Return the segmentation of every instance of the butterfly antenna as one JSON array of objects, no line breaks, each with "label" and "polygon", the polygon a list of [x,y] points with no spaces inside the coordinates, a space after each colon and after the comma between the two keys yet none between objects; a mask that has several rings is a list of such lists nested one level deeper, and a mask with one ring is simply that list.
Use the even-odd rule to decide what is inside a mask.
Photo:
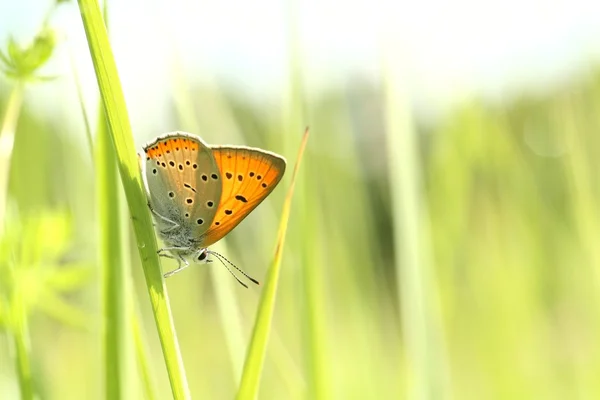
[{"label": "butterfly antenna", "polygon": [[[226,268],[230,273],[238,282],[239,283],[246,288],[248,288],[248,286],[240,280],[226,264],[218,257],[216,257]],[[215,254],[213,253],[211,252],[211,254]]]},{"label": "butterfly antenna", "polygon": [[257,285],[260,285],[260,282],[250,276],[225,257],[222,255],[216,252],[212,251],[207,251],[207,253],[214,255],[228,268],[233,275],[233,272],[227,267],[223,261],[223,260],[233,267],[248,279]]}]

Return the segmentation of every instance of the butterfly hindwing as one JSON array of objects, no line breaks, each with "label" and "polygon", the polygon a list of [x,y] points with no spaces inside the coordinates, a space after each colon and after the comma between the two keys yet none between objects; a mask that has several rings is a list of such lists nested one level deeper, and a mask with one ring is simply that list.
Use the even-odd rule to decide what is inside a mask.
[{"label": "butterfly hindwing", "polygon": [[258,149],[246,147],[224,146],[211,147],[215,162],[219,169],[222,180],[222,191],[220,203],[209,228],[202,237],[200,242],[201,246],[206,247],[218,241],[233,229],[255,208],[268,196],[280,181],[285,171],[286,163],[284,158],[273,153]]},{"label": "butterfly hindwing", "polygon": [[155,218],[160,229],[170,229],[174,225],[164,219],[171,221],[178,225],[182,235],[189,239],[198,238],[208,230],[217,211],[221,196],[222,188],[221,175],[211,150],[199,137],[179,132],[175,132],[161,136],[144,147],[146,159],[145,170],[145,178],[150,204],[155,212],[160,217]]}]

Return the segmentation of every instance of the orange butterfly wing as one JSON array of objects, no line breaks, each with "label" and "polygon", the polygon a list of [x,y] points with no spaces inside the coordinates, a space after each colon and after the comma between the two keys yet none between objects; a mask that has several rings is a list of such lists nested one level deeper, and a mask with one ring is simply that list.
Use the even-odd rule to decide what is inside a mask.
[{"label": "orange butterfly wing", "polygon": [[246,147],[222,146],[211,147],[221,175],[222,185],[221,199],[217,211],[210,227],[202,237],[200,245],[205,248],[218,241],[233,229],[255,208],[269,195],[280,181],[285,171],[286,163],[284,158],[276,154],[264,150]]}]

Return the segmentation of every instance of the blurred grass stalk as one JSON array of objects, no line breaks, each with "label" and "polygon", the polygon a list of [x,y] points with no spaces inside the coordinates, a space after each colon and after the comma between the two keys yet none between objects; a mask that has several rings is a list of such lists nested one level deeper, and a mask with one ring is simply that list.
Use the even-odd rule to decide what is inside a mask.
[{"label": "blurred grass stalk", "polygon": [[[15,80],[15,86],[10,95],[0,131],[0,239],[4,233],[8,201],[8,190],[11,162],[17,125],[22,106],[25,86],[23,81]],[[18,292],[14,294],[11,302],[11,313],[10,324],[15,354],[16,370],[19,382],[21,398],[27,400],[35,398],[31,372],[30,353],[30,343],[27,318],[27,309]]]},{"label": "blurred grass stalk", "polygon": [[2,127],[0,131],[0,236],[3,232],[5,223],[5,215],[7,207],[8,197],[8,187],[10,172],[11,161],[14,144],[16,127],[22,106],[24,93],[24,83],[15,79],[15,85],[10,95],[2,123]]},{"label": "blurred grass stalk", "polygon": [[100,257],[100,264],[102,272],[102,326],[104,369],[104,381],[105,399],[116,399],[129,398],[126,394],[127,388],[133,380],[129,368],[130,349],[127,348],[128,338],[130,334],[126,317],[129,308],[126,299],[126,276],[129,272],[128,266],[125,262],[124,249],[125,238],[122,234],[126,231],[121,227],[121,201],[117,173],[116,162],[110,141],[110,137],[103,108],[100,107],[98,122],[96,154],[96,169],[98,188],[97,194],[98,202]]},{"label": "blurred grass stalk", "polygon": [[431,251],[429,242],[430,238],[428,227],[427,208],[424,202],[417,132],[413,127],[407,95],[408,82],[405,61],[401,56],[401,49],[396,46],[389,46],[387,50],[385,62],[385,104],[388,160],[393,222],[396,274],[404,342],[407,377],[407,399],[442,399],[450,397],[447,366],[443,342],[442,323],[440,314],[436,284],[429,255]]},{"label": "blurred grass stalk", "polygon": [[[128,222],[121,195],[113,189],[119,187],[114,156],[110,151],[110,136],[107,131],[106,118],[103,107],[99,108],[98,144],[97,149],[101,159],[94,155],[94,148],[90,125],[85,108],[83,94],[75,63],[71,53],[71,66],[86,132],[86,136],[91,156],[97,162],[96,166],[97,172],[100,231],[100,263],[102,270],[103,322],[103,333],[105,392],[106,398],[130,397],[119,382],[134,382],[128,369],[120,370],[129,366],[129,351],[117,352],[115,348],[126,348],[128,339],[132,332],[138,366],[144,386],[144,399],[156,399],[156,389],[150,370],[148,361],[149,355],[140,321],[133,285],[130,278],[131,265],[129,257],[124,256],[129,245]],[[120,257],[114,256],[121,261],[117,263],[110,262],[112,253],[101,250],[111,247],[109,243],[113,236],[110,227],[116,223],[121,225],[118,233],[121,237],[119,250]],[[120,213],[106,215],[105,209],[114,207],[107,207],[103,202],[113,202],[113,192],[117,193],[116,199]],[[125,311],[115,307],[119,304],[127,309],[131,331],[127,330],[123,319],[112,312],[120,314]],[[102,165],[113,160],[112,172],[101,173]],[[113,285],[113,277],[118,275],[121,270],[124,284],[119,281]],[[113,382],[108,378],[112,375],[123,378]],[[114,290],[124,290],[122,294],[115,295]],[[115,326],[115,330],[109,331],[109,326]],[[114,321],[120,321],[121,325],[114,325]],[[117,342],[117,346],[113,347],[111,343]],[[118,221],[109,221],[116,217]],[[106,2],[104,13],[106,17]],[[119,394],[125,392],[125,397]]]},{"label": "blurred grass stalk", "polygon": [[[244,360],[247,349],[242,320],[242,313],[237,301],[237,282],[230,279],[218,279],[214,269],[211,270],[209,275],[215,291],[216,301],[218,307],[232,369],[236,382],[241,378]],[[190,86],[180,62],[181,58],[175,50],[175,44],[172,51],[176,54],[171,57],[171,73],[174,95],[175,109],[178,115],[178,119],[184,131],[191,132],[200,135],[203,130],[194,110],[194,103],[188,90]],[[223,121],[231,121],[230,131],[237,131],[239,127],[233,122],[235,118],[229,113],[229,109],[224,103],[224,99],[220,97],[218,89],[207,83],[213,90],[211,99],[195,99],[204,105],[206,117],[204,121],[209,120],[211,115],[215,118],[219,118]],[[223,254],[229,253],[226,237],[213,246],[214,251]],[[164,27],[163,31],[171,38],[169,27]],[[177,43],[172,38],[171,43]]]},{"label": "blurred grass stalk", "polygon": [[189,399],[190,395],[169,306],[166,288],[157,254],[157,248],[152,221],[148,210],[133,139],[125,102],[114,59],[98,3],[94,0],[78,0],[79,7],[106,114],[114,147],[116,151],[120,174],[131,214],[149,295],[168,373],[174,398],[179,399]]},{"label": "blurred grass stalk", "polygon": [[11,306],[10,327],[13,338],[16,366],[17,377],[18,376],[21,399],[26,400],[34,400],[34,387],[32,377],[30,354],[30,338],[28,324],[28,310],[22,295],[17,289],[10,301]]},{"label": "blurred grass stalk", "polygon": [[239,391],[236,398],[252,400],[257,398],[262,372],[273,316],[285,239],[297,173],[301,163],[308,138],[308,127],[302,139],[290,184],[283,206],[273,261],[269,269],[264,287],[261,296],[254,327],[251,341],[245,362]]},{"label": "blurred grass stalk", "polygon": [[[329,352],[326,344],[327,330],[325,322],[326,314],[324,310],[326,306],[324,275],[322,269],[322,260],[318,257],[322,253],[317,218],[316,194],[314,190],[315,182],[308,184],[308,180],[313,180],[316,169],[310,162],[305,173],[297,182],[299,195],[296,201],[299,216],[295,230],[301,236],[293,238],[293,242],[300,243],[300,264],[302,280],[303,302],[302,325],[304,325],[304,339],[302,345],[306,347],[306,352],[308,391],[305,396],[318,400],[331,398],[331,382],[332,378],[328,361]],[[288,39],[290,54],[288,68],[289,74],[287,100],[283,122],[287,134],[283,138],[295,137],[294,132],[307,124],[306,96],[304,92],[302,52],[299,36],[299,5],[298,0],[287,1]],[[289,140],[285,144],[287,149],[291,148]],[[311,237],[306,236],[309,231]]]},{"label": "blurred grass stalk", "polygon": [[[123,271],[125,286],[119,284],[115,285],[125,291],[122,295],[126,306],[134,342],[137,361],[144,387],[144,399],[156,399],[156,389],[150,370],[148,361],[149,355],[147,346],[141,325],[134,289],[130,277],[131,265],[129,257],[121,257],[121,263],[105,263],[109,258],[107,253],[100,251],[100,264],[103,272],[102,279],[102,290],[104,310],[103,329],[103,340],[105,363],[105,390],[106,398],[110,397],[107,393],[121,392],[108,387],[110,383],[107,377],[113,374],[123,376],[122,382],[132,382],[132,376],[125,370],[122,375],[117,368],[111,369],[113,365],[127,365],[111,357],[120,354],[111,349],[110,343],[116,338],[122,338],[120,342],[124,342],[129,336],[124,334],[128,331],[122,325],[117,329],[123,329],[123,335],[116,332],[108,334],[108,326],[113,326],[109,321],[121,320],[117,316],[105,314],[112,308],[108,303],[115,305],[121,301],[112,298],[111,290],[117,290],[111,286],[112,275],[117,275],[117,271],[107,272],[108,268],[117,268]],[[103,154],[105,150],[110,150],[110,135],[104,130],[108,129],[104,109],[100,107],[98,115],[102,117],[104,123],[99,118],[98,139],[99,143],[97,151],[107,158],[103,161],[98,161],[94,155],[94,148],[90,125],[85,108],[83,94],[75,63],[71,53],[71,66],[74,79],[90,152],[92,159],[98,162],[96,168],[101,168],[101,164],[111,158],[115,162],[114,155]],[[118,199],[120,213],[118,217],[121,228],[119,234],[121,238],[120,252],[124,253],[123,249],[127,249],[129,244],[129,235],[128,222],[121,195]],[[102,209],[99,212],[101,249],[107,245],[105,241],[110,240],[110,230],[106,226],[115,224],[107,219],[117,216],[103,217]],[[98,185],[98,200],[101,208],[107,208],[102,205],[103,199],[110,201],[106,193],[102,193],[101,187],[118,187],[115,165],[113,167],[114,172],[112,182],[102,182],[101,176],[97,179]],[[107,134],[108,145],[100,143],[102,134]],[[108,146],[103,149],[99,147]],[[109,175],[100,173],[99,175]]]},{"label": "blurred grass stalk", "polygon": [[[127,232],[122,204],[116,160],[110,141],[110,134],[104,107],[100,104],[98,108],[97,121],[96,171],[100,252],[102,310],[101,317],[102,342],[104,367],[104,395],[106,399],[119,399],[132,397],[128,389],[134,381],[130,363],[131,349],[127,346],[132,333],[126,317],[131,308],[127,300],[127,278],[130,273],[130,265],[126,261]],[[77,86],[83,118],[87,128],[89,124],[86,117],[81,89],[79,83]],[[103,10],[104,20],[108,31],[107,7],[108,1],[104,1]],[[92,136],[88,130],[87,138],[90,145]]]}]

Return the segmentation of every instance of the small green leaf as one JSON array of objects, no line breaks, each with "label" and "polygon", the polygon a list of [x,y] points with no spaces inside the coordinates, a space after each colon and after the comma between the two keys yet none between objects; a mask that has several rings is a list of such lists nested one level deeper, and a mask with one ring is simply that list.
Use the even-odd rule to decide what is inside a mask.
[{"label": "small green leaf", "polygon": [[3,70],[8,77],[24,80],[41,80],[33,75],[49,60],[53,53],[56,46],[56,36],[53,30],[48,27],[44,27],[36,36],[30,45],[22,48],[11,36],[8,40],[6,46],[7,54],[0,51],[0,60],[4,65]]},{"label": "small green leaf", "polygon": [[296,177],[301,162],[308,138],[308,127],[305,132],[298,152],[298,156],[288,191],[284,203],[278,233],[275,253],[262,293],[253,331],[250,345],[247,352],[240,387],[236,399],[243,400],[247,399],[251,400],[257,397],[264,360],[274,312],[277,289],[283,251]]}]

